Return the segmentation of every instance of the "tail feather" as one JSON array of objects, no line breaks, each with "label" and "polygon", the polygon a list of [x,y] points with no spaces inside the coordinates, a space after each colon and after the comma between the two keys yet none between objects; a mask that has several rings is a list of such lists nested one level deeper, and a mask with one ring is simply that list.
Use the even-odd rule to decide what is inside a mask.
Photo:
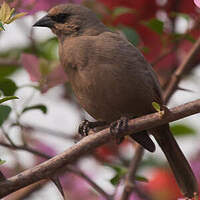
[{"label": "tail feather", "polygon": [[155,145],[149,136],[147,132],[148,131],[143,131],[141,132],[132,134],[131,136],[130,134],[130,137],[141,145],[142,147],[151,152],[154,152],[155,150]]},{"label": "tail feather", "polygon": [[153,135],[164,153],[167,159],[176,179],[177,183],[179,186],[182,192],[185,196],[190,198],[194,197],[194,193],[198,194],[198,185],[195,177],[190,166],[181,150],[178,145],[169,128],[169,125],[164,125],[164,126],[157,128],[156,131],[157,133]]}]

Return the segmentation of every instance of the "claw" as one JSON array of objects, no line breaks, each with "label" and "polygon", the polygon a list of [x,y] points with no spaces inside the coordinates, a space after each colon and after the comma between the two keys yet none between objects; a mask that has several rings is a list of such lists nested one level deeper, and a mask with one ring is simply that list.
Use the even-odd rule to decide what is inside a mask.
[{"label": "claw", "polygon": [[90,129],[90,122],[87,120],[86,120],[82,121],[82,122],[79,126],[78,133],[79,131],[79,133],[82,137],[87,136],[88,136],[88,133]]},{"label": "claw", "polygon": [[123,141],[124,137],[119,136],[119,134],[127,129],[128,125],[128,118],[126,117],[121,117],[120,119],[112,123],[111,122],[110,128],[110,132],[114,135],[116,139],[116,143],[119,144]]},{"label": "claw", "polygon": [[85,120],[79,125],[79,129],[78,131],[79,133],[82,137],[87,136],[88,136],[88,134],[91,128],[92,129],[98,127],[105,126],[107,123],[104,121],[99,121],[91,122],[87,120]]}]

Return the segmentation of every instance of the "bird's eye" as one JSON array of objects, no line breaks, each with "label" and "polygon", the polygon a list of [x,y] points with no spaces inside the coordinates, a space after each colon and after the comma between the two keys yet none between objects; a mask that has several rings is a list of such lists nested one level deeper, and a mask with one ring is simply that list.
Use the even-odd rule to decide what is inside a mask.
[{"label": "bird's eye", "polygon": [[51,17],[55,22],[60,23],[65,23],[67,19],[70,15],[65,13],[61,13],[54,16],[51,16]]}]

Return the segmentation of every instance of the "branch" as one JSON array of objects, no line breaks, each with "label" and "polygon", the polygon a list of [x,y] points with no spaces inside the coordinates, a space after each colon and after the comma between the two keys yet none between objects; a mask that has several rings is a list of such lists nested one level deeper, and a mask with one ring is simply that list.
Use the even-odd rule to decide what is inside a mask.
[{"label": "branch", "polygon": [[[65,169],[69,172],[73,173],[82,178],[86,181],[100,194],[104,197],[106,198],[104,199],[110,200],[113,198],[108,194],[94,182],[88,177],[85,173],[78,169],[73,166],[68,165]],[[33,154],[41,157],[46,159],[50,159],[52,157],[48,155],[32,148],[27,146],[21,145],[20,146],[14,145],[15,146],[2,142],[0,142],[0,146],[6,147],[10,149],[17,150],[21,150],[26,151]]]},{"label": "branch", "polygon": [[[36,166],[8,179],[4,181],[0,182],[0,198],[1,198],[19,189],[36,182],[53,176],[54,174],[62,173],[66,165],[71,163],[77,160],[83,155],[87,154],[96,148],[115,139],[114,138],[116,137],[112,135],[109,128],[90,135],[84,138],[79,142],[74,145],[62,153]],[[119,134],[119,136],[124,136],[145,130],[148,130],[152,128],[157,127],[170,122],[181,119],[183,118],[200,112],[200,100],[196,100],[171,109],[164,116],[159,113],[155,113],[147,115],[134,119],[130,120],[128,123],[128,127],[126,131]]]},{"label": "branch", "polygon": [[163,96],[164,102],[168,102],[171,96],[175,90],[176,90],[179,83],[183,74],[185,71],[195,60],[200,51],[200,36],[198,40],[197,40],[192,48],[181,64],[176,70],[172,76],[168,86],[165,91]]},{"label": "branch", "polygon": [[134,156],[130,164],[129,169],[127,176],[125,180],[125,184],[123,193],[121,199],[122,200],[128,200],[129,198],[129,197],[135,188],[136,187],[134,182],[135,178],[135,175],[139,164],[143,156],[144,150],[144,148],[140,145],[138,144],[136,147],[136,151]]}]

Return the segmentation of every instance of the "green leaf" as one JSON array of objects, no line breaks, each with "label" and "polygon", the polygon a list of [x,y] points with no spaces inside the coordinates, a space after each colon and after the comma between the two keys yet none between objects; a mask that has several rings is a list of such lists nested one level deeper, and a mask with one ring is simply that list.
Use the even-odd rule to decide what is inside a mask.
[{"label": "green leaf", "polygon": [[103,164],[113,169],[116,173],[125,174],[127,172],[127,168],[124,167],[120,165],[115,165],[108,163]]},{"label": "green leaf", "polygon": [[5,96],[13,96],[18,87],[16,86],[15,82],[10,79],[4,78],[2,79],[0,79],[0,89],[3,93]]},{"label": "green leaf", "polygon": [[128,13],[132,13],[135,11],[133,9],[126,7],[119,7],[115,8],[112,14],[113,17],[115,17]]},{"label": "green leaf", "polygon": [[124,26],[120,26],[120,29],[124,34],[129,41],[136,46],[139,45],[140,41],[140,37],[137,33],[133,28],[126,27]]},{"label": "green leaf", "polygon": [[4,65],[0,65],[0,81],[3,77],[4,78],[9,75],[16,71],[17,67],[19,70],[19,67],[11,66],[7,65],[9,66],[4,67]]},{"label": "green leaf", "polygon": [[[115,187],[119,182],[120,180],[128,171],[128,169],[120,165],[116,165],[108,164],[106,163],[105,165],[112,168],[115,172],[116,173],[115,175],[111,180],[110,178],[111,185],[112,183]],[[140,176],[136,176],[135,179],[136,181],[147,182],[148,182],[148,179],[144,177]]]},{"label": "green leaf", "polygon": [[118,184],[122,176],[124,176],[127,172],[127,168],[123,167],[124,166],[116,165],[108,164],[106,163],[105,165],[111,168],[115,171],[115,176],[111,179],[110,180],[111,184],[115,185],[114,186]]},{"label": "green leaf", "polygon": [[[111,184],[115,186],[119,184],[120,180],[121,179],[123,175],[117,174],[110,180]],[[143,182],[148,182],[148,179],[144,177],[140,176],[136,176],[135,179],[136,181]]]},{"label": "green leaf", "polygon": [[26,112],[30,110],[41,110],[45,115],[47,112],[47,107],[46,106],[42,104],[37,104],[39,105],[36,105],[24,108],[22,112],[22,113]]},{"label": "green leaf", "polygon": [[148,20],[150,21],[144,22],[144,26],[145,25],[151,29],[152,30],[159,34],[162,34],[163,33],[164,23],[161,21],[155,18],[151,18],[153,19]]},{"label": "green leaf", "polygon": [[174,124],[170,126],[170,128],[172,132],[175,136],[183,136],[196,135],[197,131],[196,133],[196,130],[191,127],[187,125],[181,124]]},{"label": "green leaf", "polygon": [[150,49],[148,47],[144,46],[141,48],[141,51],[145,53],[149,53]]},{"label": "green leaf", "polygon": [[2,22],[0,22],[0,28],[5,31],[4,27]]},{"label": "green leaf", "polygon": [[121,178],[122,177],[118,174],[116,174],[111,180],[110,178],[110,183],[115,186],[118,184]]},{"label": "green leaf", "polygon": [[11,111],[11,108],[8,106],[4,105],[0,105],[0,126],[5,122],[3,121],[7,120],[7,118],[8,118]]},{"label": "green leaf", "polygon": [[152,105],[154,109],[158,112],[162,111],[161,110],[160,105],[156,102],[152,102]]},{"label": "green leaf", "polygon": [[174,41],[179,41],[185,39],[191,42],[191,43],[195,43],[196,41],[196,40],[191,34],[185,33],[187,34],[174,33],[172,34],[171,34],[173,42]]},{"label": "green leaf", "polygon": [[193,36],[189,34],[186,34],[185,33],[184,38],[192,43],[195,43],[196,41],[196,40]]},{"label": "green leaf", "polygon": [[145,177],[141,176],[137,176],[135,177],[136,181],[143,182],[148,182],[148,179]]},{"label": "green leaf", "polygon": [[18,99],[20,99],[18,97],[14,96],[10,96],[0,99],[0,104],[9,100]]},{"label": "green leaf", "polygon": [[0,160],[0,165],[4,164],[6,161],[1,159]]}]

